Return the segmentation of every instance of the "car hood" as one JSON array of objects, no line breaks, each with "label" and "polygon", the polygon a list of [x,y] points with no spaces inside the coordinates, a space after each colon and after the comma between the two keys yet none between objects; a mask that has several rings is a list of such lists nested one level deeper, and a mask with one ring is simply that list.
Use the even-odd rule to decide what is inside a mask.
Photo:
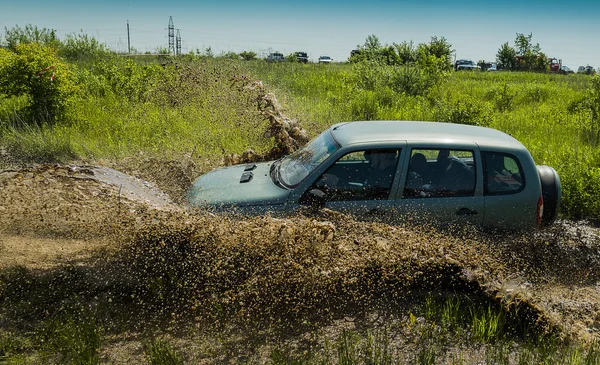
[{"label": "car hood", "polygon": [[283,204],[288,200],[290,190],[277,186],[271,179],[269,170],[272,162],[238,165],[214,170],[203,175],[196,179],[186,193],[186,202],[193,207],[216,207],[249,206]]}]

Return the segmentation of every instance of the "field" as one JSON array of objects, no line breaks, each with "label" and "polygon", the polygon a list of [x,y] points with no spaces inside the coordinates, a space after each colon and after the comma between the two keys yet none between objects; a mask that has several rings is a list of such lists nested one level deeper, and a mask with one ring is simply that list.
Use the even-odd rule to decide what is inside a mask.
[{"label": "field", "polygon": [[[595,108],[600,97],[598,77],[508,72],[490,73],[429,73],[419,69],[355,64],[272,64],[196,56],[133,59],[99,51],[76,59],[57,55],[41,47],[34,52],[38,58],[31,67],[37,72],[48,59],[57,67],[55,80],[42,77],[30,83],[50,90],[42,97],[0,89],[0,290],[0,362],[15,364],[140,364],[223,363],[414,364],[598,364],[600,323],[600,245],[593,223],[600,218],[599,119]],[[524,236],[483,236],[475,232],[452,235],[427,229],[356,219],[328,211],[285,219],[228,217],[194,214],[180,207],[182,193],[195,177],[213,168],[245,158],[267,158],[283,148],[281,136],[274,133],[273,122],[282,119],[297,122],[311,137],[337,121],[386,119],[427,120],[484,125],[508,132],[528,146],[537,163],[556,167],[564,184],[561,222],[546,232]]]}]

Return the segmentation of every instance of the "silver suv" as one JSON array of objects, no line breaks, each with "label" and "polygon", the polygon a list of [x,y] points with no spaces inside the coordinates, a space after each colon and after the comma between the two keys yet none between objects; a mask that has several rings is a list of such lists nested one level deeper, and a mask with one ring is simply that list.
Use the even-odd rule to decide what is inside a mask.
[{"label": "silver suv", "polygon": [[390,218],[456,225],[469,224],[494,229],[527,230],[539,228],[553,223],[557,216],[561,198],[560,176],[550,166],[536,166],[528,150],[514,138],[500,131],[488,128],[447,123],[391,121],[337,123],[321,134],[300,150],[277,161],[221,168],[199,177],[188,191],[187,200],[191,207],[203,207],[222,212],[287,215],[296,213],[303,206],[315,209],[325,207],[355,215],[376,215]]}]

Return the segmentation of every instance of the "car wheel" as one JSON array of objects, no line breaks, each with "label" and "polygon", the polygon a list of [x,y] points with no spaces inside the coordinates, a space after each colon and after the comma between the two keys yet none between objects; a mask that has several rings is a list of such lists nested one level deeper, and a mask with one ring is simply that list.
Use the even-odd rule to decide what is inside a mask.
[{"label": "car wheel", "polygon": [[537,167],[541,182],[542,191],[542,195],[544,203],[544,209],[542,217],[542,225],[547,226],[553,223],[557,217],[561,199],[561,185],[559,176],[555,170],[551,167],[546,165],[537,166]]}]

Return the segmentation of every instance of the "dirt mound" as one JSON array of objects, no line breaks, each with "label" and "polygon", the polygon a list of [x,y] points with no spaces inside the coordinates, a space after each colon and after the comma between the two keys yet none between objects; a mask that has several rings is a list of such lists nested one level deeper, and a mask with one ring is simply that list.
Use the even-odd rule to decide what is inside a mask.
[{"label": "dirt mound", "polygon": [[96,237],[111,231],[120,224],[120,220],[127,211],[145,210],[152,207],[175,209],[176,207],[168,196],[147,182],[106,167],[94,166],[40,165],[20,170],[6,170],[0,173],[0,232],[15,234],[27,234],[32,233],[45,236],[80,237]]}]

